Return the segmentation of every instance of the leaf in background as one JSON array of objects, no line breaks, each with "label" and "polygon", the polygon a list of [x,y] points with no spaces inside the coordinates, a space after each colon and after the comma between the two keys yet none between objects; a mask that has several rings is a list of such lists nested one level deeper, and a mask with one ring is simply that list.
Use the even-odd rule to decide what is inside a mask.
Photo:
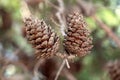
[{"label": "leaf in background", "polygon": [[88,17],[87,19],[86,17],[86,21],[88,25],[88,29],[89,27],[91,31],[93,31],[97,28],[94,20],[93,19]]},{"label": "leaf in background", "polygon": [[116,7],[115,11],[116,15],[119,20],[120,23],[120,6],[119,6],[117,7]]},{"label": "leaf in background", "polygon": [[102,43],[102,47],[106,48],[106,47],[110,46],[110,42],[109,39],[105,39]]},{"label": "leaf in background", "polygon": [[0,0],[0,5],[8,9],[9,10],[18,10],[18,9],[20,5],[20,0],[11,0],[13,1],[9,0]]},{"label": "leaf in background", "polygon": [[89,68],[92,63],[93,59],[93,54],[91,53],[90,55],[83,58],[83,63],[85,66],[89,66]]},{"label": "leaf in background", "polygon": [[99,29],[96,34],[97,37],[99,38],[103,38],[105,35],[106,34],[103,30]]},{"label": "leaf in background", "polygon": [[15,19],[20,19],[20,11],[19,13],[20,7],[20,0],[11,0],[13,1],[9,0],[0,0],[0,7],[4,7],[6,9],[10,12],[11,12],[13,16],[11,16]]},{"label": "leaf in background", "polygon": [[106,24],[111,27],[118,26],[119,25],[119,21],[115,14],[110,10],[106,8],[102,8],[97,11],[97,15],[100,19],[104,21],[105,23]]},{"label": "leaf in background", "polygon": [[91,76],[90,72],[86,69],[83,70],[78,74],[77,75],[78,80],[91,80]]}]

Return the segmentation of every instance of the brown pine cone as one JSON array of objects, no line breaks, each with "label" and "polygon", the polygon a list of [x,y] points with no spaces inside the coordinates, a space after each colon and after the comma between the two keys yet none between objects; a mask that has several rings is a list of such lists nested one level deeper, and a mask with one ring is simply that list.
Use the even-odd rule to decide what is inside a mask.
[{"label": "brown pine cone", "polygon": [[93,38],[89,37],[90,33],[87,29],[86,26],[87,26],[84,20],[82,15],[80,13],[76,12],[75,12],[71,14],[70,13],[67,17],[67,21],[66,19],[67,23],[67,30],[64,42],[64,46],[67,53],[77,56],[81,56],[80,57],[84,56],[89,53],[90,53],[90,51],[93,46],[91,45],[92,43],[92,39]]},{"label": "brown pine cone", "polygon": [[47,25],[43,20],[39,20],[39,19],[32,17],[28,17],[30,18],[26,18],[24,24],[25,22],[26,30],[26,36],[28,40],[33,46],[35,49],[35,57],[36,55],[37,59],[43,57],[41,58],[46,58],[50,57],[58,51],[59,45],[59,39],[55,33],[54,33],[52,29],[51,31],[51,27],[47,26]]},{"label": "brown pine cone", "polygon": [[116,60],[117,61],[111,62],[108,63],[106,68],[111,79],[112,80],[120,80],[120,61]]}]

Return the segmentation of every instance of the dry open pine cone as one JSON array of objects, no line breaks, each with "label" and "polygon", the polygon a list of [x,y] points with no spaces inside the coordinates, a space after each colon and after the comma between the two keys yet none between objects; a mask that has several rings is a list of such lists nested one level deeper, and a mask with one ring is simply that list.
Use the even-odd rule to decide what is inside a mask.
[{"label": "dry open pine cone", "polygon": [[36,59],[43,58],[48,58],[52,56],[58,51],[59,47],[59,39],[55,33],[53,31],[50,26],[46,26],[48,25],[42,20],[40,20],[32,16],[33,17],[30,17],[26,18],[24,22],[25,24],[26,32],[26,36],[28,40],[32,45],[35,49],[35,56],[38,58]]},{"label": "dry open pine cone", "polygon": [[91,45],[92,43],[92,38],[89,36],[90,34],[89,30],[87,28],[86,22],[85,22],[83,17],[80,13],[76,12],[72,12],[74,13],[68,15],[66,19],[67,23],[67,30],[64,42],[64,46],[67,53],[77,56],[81,57],[86,55],[86,54],[90,53],[90,51],[93,46]]},{"label": "dry open pine cone", "polygon": [[120,60],[117,60],[113,62],[112,61],[110,62],[106,65],[106,68],[111,79],[112,80],[120,80]]}]

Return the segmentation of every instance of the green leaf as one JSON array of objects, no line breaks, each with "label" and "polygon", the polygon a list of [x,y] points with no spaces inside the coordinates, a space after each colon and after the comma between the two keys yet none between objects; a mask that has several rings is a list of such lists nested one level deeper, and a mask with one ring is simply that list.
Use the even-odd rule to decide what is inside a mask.
[{"label": "green leaf", "polygon": [[115,14],[109,9],[105,8],[102,8],[97,11],[97,15],[101,20],[105,22],[105,24],[106,24],[111,27],[118,26],[119,25],[119,21]]},{"label": "green leaf", "polygon": [[86,17],[86,21],[88,25],[88,29],[89,27],[91,31],[94,31],[97,27],[94,20],[93,19],[88,17],[87,19]]},{"label": "green leaf", "polygon": [[105,34],[104,30],[99,29],[97,33],[96,34],[97,37],[99,38],[103,38],[104,37],[106,33]]}]

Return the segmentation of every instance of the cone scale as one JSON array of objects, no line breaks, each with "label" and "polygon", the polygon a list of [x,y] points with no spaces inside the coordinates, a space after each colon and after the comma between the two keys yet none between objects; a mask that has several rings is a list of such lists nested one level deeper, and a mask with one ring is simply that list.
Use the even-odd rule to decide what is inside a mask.
[{"label": "cone scale", "polygon": [[47,24],[42,20],[40,20],[36,18],[32,17],[29,17],[25,19],[24,24],[25,22],[26,34],[27,40],[31,43],[35,50],[35,55],[37,59],[42,58],[47,58],[51,57],[58,51],[59,47],[59,39],[57,35],[56,36],[56,32],[55,34],[49,25],[48,27]]},{"label": "cone scale", "polygon": [[66,35],[64,41],[64,46],[67,53],[70,54],[81,57],[87,55],[89,53],[90,53],[91,48],[93,47],[92,44],[92,38],[90,36],[90,32],[87,28],[86,22],[84,21],[83,17],[80,13],[76,12],[73,13],[68,15],[66,19],[67,23],[67,28]]}]

